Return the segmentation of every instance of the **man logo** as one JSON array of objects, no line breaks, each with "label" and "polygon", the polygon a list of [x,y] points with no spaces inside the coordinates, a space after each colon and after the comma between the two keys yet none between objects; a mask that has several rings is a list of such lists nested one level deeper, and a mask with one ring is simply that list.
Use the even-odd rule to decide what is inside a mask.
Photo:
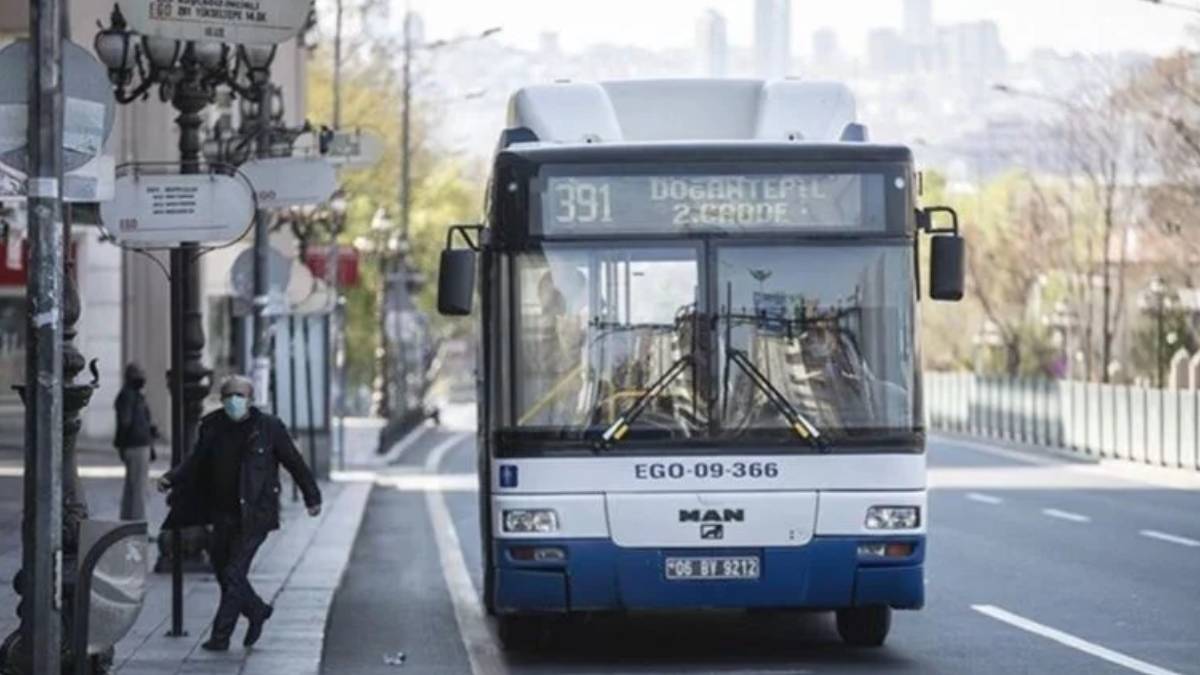
[{"label": "man logo", "polygon": [[724,531],[724,524],[702,524],[700,528],[700,538],[704,540],[710,540],[723,539]]},{"label": "man logo", "polygon": [[743,509],[725,509],[721,510],[713,509],[702,510],[698,509],[681,509],[679,512],[679,522],[715,523],[728,522],[745,522],[745,515]]}]

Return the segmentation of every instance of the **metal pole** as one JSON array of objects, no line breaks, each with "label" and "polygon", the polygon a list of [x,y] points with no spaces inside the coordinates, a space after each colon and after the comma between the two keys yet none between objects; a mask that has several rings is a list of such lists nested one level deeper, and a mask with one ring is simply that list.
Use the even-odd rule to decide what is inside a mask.
[{"label": "metal pole", "polygon": [[1159,294],[1157,300],[1157,310],[1156,314],[1157,322],[1157,334],[1155,356],[1156,354],[1157,385],[1160,390],[1164,387],[1164,374],[1163,345],[1164,337],[1163,333],[1164,325],[1164,305],[1165,299],[1163,295]]},{"label": "metal pole", "polygon": [[333,87],[333,129],[339,129],[341,122],[341,81],[342,49],[344,0],[336,0],[335,13],[334,58]]},{"label": "metal pole", "polygon": [[[256,405],[265,408],[269,402],[270,374],[271,370],[269,326],[266,311],[269,300],[269,230],[270,212],[259,208],[255,215],[254,227],[253,302],[253,378]],[[269,157],[270,145],[268,131],[270,124],[270,86],[264,84],[260,92],[257,125],[256,155],[260,158]]]},{"label": "metal pole", "polygon": [[[333,359],[326,359],[326,370],[329,375],[330,385],[326,389],[331,400],[327,402],[331,410],[330,438],[332,443],[336,444],[339,470],[345,470],[345,454],[343,428],[343,389],[340,348],[341,313],[340,290],[340,255],[338,237],[341,231],[341,215],[335,215],[334,228],[326,269],[332,269],[329,279],[334,303],[330,318],[326,353],[333,355]],[[336,130],[341,127],[341,85],[344,0],[337,0],[335,18],[333,98],[333,125]]]},{"label": "metal pole", "polygon": [[404,51],[402,105],[402,158],[401,175],[400,234],[401,240],[406,240],[409,232],[411,201],[411,159],[412,147],[410,135],[411,125],[412,75],[411,71],[413,52],[411,24],[413,16],[411,12],[406,12],[404,22]]},{"label": "metal pole", "polygon": [[[170,389],[172,393],[171,408],[171,468],[179,467],[184,457],[184,430],[185,404],[183,398],[183,347],[182,324],[183,286],[181,279],[184,265],[182,261],[183,250],[173,249],[170,253],[170,322],[171,326],[170,353]],[[168,636],[181,637],[186,635],[183,625],[183,564],[182,529],[176,529],[170,532],[170,541],[172,620]]]},{"label": "metal pole", "polygon": [[60,0],[30,0],[30,14],[32,43],[28,121],[28,235],[30,240],[27,315],[25,475],[23,533],[23,601],[26,613],[21,623],[26,632],[23,638],[34,673],[58,673],[61,667],[62,607],[62,444],[63,438],[62,345],[63,333],[61,308],[64,254],[60,187],[63,173],[63,139],[62,24],[65,10]]},{"label": "metal pole", "polygon": [[[290,410],[290,433],[293,439],[296,439],[298,426],[297,415],[297,399],[296,382],[295,317],[292,313],[288,315],[288,343]],[[293,480],[292,485],[292,502],[298,501],[299,497],[298,485]]]},{"label": "metal pole", "polygon": [[310,317],[306,315],[300,318],[303,341],[303,357],[306,397],[308,452],[310,469],[316,474],[317,470],[316,433],[316,414],[313,396],[311,357],[310,350],[310,330],[309,325]]}]

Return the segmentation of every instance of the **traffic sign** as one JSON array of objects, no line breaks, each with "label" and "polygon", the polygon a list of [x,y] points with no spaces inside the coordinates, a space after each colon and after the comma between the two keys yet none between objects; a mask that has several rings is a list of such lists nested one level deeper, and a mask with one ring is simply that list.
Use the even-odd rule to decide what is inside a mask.
[{"label": "traffic sign", "polygon": [[[247,300],[253,300],[254,294],[254,250],[251,246],[238,255],[230,269],[230,285],[235,294],[239,297]],[[273,247],[268,247],[268,287],[270,295],[284,295],[291,280],[293,260]]]},{"label": "traffic sign", "polygon": [[236,240],[244,234],[254,216],[255,204],[250,185],[240,177],[218,174],[151,174],[131,170],[117,177],[114,199],[100,204],[100,221],[105,228],[120,244],[174,246],[185,242],[204,243],[221,243]]},{"label": "traffic sign", "polygon": [[373,132],[356,129],[349,131],[334,130],[325,142],[325,150],[323,156],[331,163],[335,165],[349,168],[364,168],[376,164],[383,155],[383,140]]},{"label": "traffic sign", "polygon": [[295,37],[307,22],[311,5],[310,0],[203,0],[139,0],[132,2],[119,2],[118,6],[133,31],[147,36],[206,42],[222,42],[234,44],[277,44]]},{"label": "traffic sign", "polygon": [[330,199],[337,187],[336,172],[332,164],[323,158],[283,157],[277,158],[252,159],[239,167],[254,188],[259,207],[265,209],[278,209],[296,206],[317,205]]},{"label": "traffic sign", "polygon": [[[115,104],[106,70],[89,51],[70,41],[63,41],[64,126],[63,154],[64,172],[77,169],[101,154],[114,122]],[[0,50],[0,163],[23,173],[27,164],[28,74],[32,71],[30,42],[19,39]]]}]

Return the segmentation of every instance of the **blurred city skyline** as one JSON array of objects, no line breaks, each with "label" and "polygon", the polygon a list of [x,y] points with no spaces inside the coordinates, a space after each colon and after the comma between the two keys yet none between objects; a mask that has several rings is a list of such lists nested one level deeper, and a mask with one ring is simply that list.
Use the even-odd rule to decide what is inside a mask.
[{"label": "blurred city skyline", "polygon": [[[503,4],[482,0],[410,0],[409,7],[423,16],[427,35],[435,38],[475,32],[485,26],[503,26],[500,42],[525,49],[537,49],[551,34],[564,51],[579,51],[595,45],[628,45],[651,49],[688,48],[696,43],[696,24],[710,9],[725,19],[730,47],[748,47],[755,45],[756,0],[657,0],[651,3],[634,0],[610,0],[596,4],[547,0],[519,0]],[[929,0],[932,23],[939,25],[994,21],[1013,57],[1022,58],[1041,48],[1060,52],[1107,53],[1134,51],[1160,55],[1194,43],[1193,28],[1200,17],[1200,2],[1196,2],[1197,13],[1137,0],[1028,0]],[[834,3],[816,3],[792,0],[789,21],[792,58],[811,57],[813,34],[829,28],[848,57],[867,58],[871,31],[882,28],[905,29],[905,0],[844,0]],[[398,31],[405,4],[403,0],[392,0],[392,20]]]}]

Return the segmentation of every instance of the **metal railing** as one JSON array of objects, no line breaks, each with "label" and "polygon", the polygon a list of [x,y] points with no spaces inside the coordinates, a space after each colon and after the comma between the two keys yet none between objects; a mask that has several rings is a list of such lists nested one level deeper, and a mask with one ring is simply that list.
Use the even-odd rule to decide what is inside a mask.
[{"label": "metal railing", "polygon": [[931,429],[981,436],[1020,443],[1071,450],[1086,456],[1121,459],[1159,466],[1200,471],[1200,393],[1194,390],[1166,389],[1065,380],[978,375],[971,373],[927,373],[924,380],[926,426]]}]

